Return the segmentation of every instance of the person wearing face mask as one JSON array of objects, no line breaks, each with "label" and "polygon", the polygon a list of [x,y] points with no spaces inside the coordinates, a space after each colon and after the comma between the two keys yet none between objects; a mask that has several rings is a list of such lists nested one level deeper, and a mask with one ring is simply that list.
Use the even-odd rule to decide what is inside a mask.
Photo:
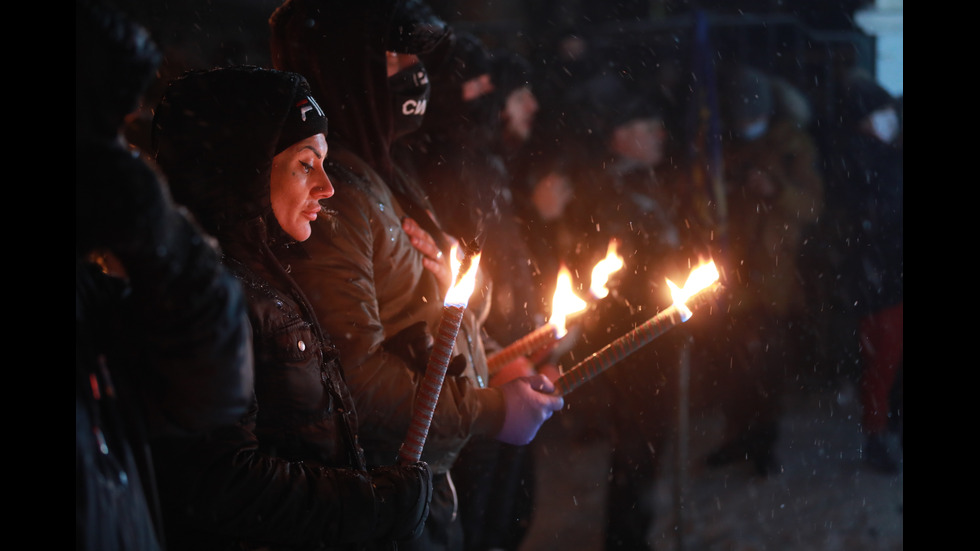
[{"label": "person wearing face mask", "polygon": [[711,468],[749,461],[755,474],[763,476],[780,472],[774,448],[778,435],[781,393],[785,380],[797,373],[805,356],[806,291],[801,273],[806,240],[813,235],[815,223],[823,211],[824,180],[819,168],[817,146],[806,126],[806,109],[786,109],[774,76],[741,63],[719,72],[719,94],[722,112],[724,180],[728,196],[728,243],[723,270],[731,296],[730,340],[718,339],[717,375],[730,389],[722,408],[727,421],[723,444],[706,457]]},{"label": "person wearing face mask", "polygon": [[901,382],[903,368],[903,149],[899,141],[898,101],[869,75],[856,70],[845,76],[842,93],[842,121],[840,168],[840,187],[835,193],[835,218],[844,232],[838,248],[844,256],[843,269],[845,287],[848,293],[843,303],[849,310],[859,341],[852,347],[858,350],[861,368],[859,391],[862,408],[862,428],[865,438],[864,457],[868,466],[878,472],[895,475],[900,467],[894,446],[890,446],[892,431],[897,431],[899,444],[903,443],[901,428]]},{"label": "person wearing face mask", "polygon": [[[431,154],[436,153],[442,165],[456,169],[463,164],[472,168],[458,172],[460,179],[452,182],[453,193],[445,193],[442,182],[424,181],[430,197],[456,199],[468,176],[480,173],[479,184],[491,190],[492,175],[504,168],[494,150],[503,143],[472,140],[474,133],[480,140],[494,138],[484,130],[484,124],[504,132],[503,124],[495,126],[491,109],[478,110],[491,118],[479,116],[464,121],[449,134],[434,134],[436,130],[454,121],[446,106],[466,104],[447,97],[446,91],[451,90],[470,100],[508,97],[517,93],[517,84],[500,86],[498,79],[488,79],[487,66],[482,64],[474,76],[459,83],[457,70],[465,70],[467,61],[453,57],[462,51],[483,61],[485,53],[475,36],[463,33],[454,35],[455,50],[422,55],[388,52],[389,84],[395,107],[395,141],[392,148],[394,163],[406,177],[417,181]],[[493,438],[473,438],[461,452],[452,469],[465,545],[469,550],[517,548],[529,524],[533,482],[529,466],[530,452],[528,447],[502,443]],[[493,300],[485,322],[488,350],[498,349],[497,343],[513,342],[536,327],[532,319],[534,288],[528,260],[530,252],[524,249],[516,218],[507,215],[506,197],[501,193],[494,205],[500,216],[489,218],[489,233],[495,237],[484,242],[481,268],[492,282]],[[509,377],[535,374],[530,361],[520,358],[508,367],[516,372]],[[532,97],[529,116],[522,117],[520,130],[528,134],[536,106]],[[431,96],[433,80],[438,88],[432,115],[425,115],[425,108]],[[438,213],[447,218],[466,217],[467,210],[458,208]],[[501,375],[491,374],[491,385],[507,380]],[[499,183],[503,186],[505,175],[501,170]]]},{"label": "person wearing face mask", "polygon": [[[270,16],[271,52],[274,66],[306,75],[330,120],[330,179],[340,183],[331,201],[336,223],[313,222],[312,237],[289,259],[293,276],[310,300],[319,321],[335,338],[361,422],[360,437],[369,467],[395,463],[412,419],[413,399],[426,368],[431,335],[437,330],[448,285],[432,267],[447,268],[452,242],[459,237],[464,247],[473,245],[472,235],[455,234],[393,153],[397,114],[417,110],[418,102],[405,103],[393,87],[401,61],[388,65],[391,52],[430,58],[453,45],[453,31],[418,0],[351,2],[344,0],[287,0]],[[464,544],[451,468],[468,440],[484,436],[513,444],[527,444],[564,401],[552,395],[553,383],[545,376],[520,377],[500,386],[490,386],[482,324],[490,304],[484,274],[480,274],[456,339],[454,356],[440,394],[421,456],[433,469],[433,499],[422,536],[405,546],[410,549],[460,550]],[[412,241],[427,238],[431,238],[431,250],[416,249]],[[435,108],[435,89],[425,109],[426,120]],[[466,199],[455,189],[443,189],[441,195]]]},{"label": "person wearing face mask", "polygon": [[367,466],[359,438],[359,415],[330,334],[322,329],[307,298],[291,274],[288,252],[310,238],[312,221],[332,216],[322,203],[336,191],[324,168],[328,158],[327,120],[302,75],[256,67],[232,67],[186,73],[169,85],[153,116],[152,139],[155,157],[167,176],[176,201],[186,206],[205,230],[217,240],[224,264],[240,283],[247,301],[255,375],[250,408],[237,424],[191,441],[157,441],[155,447],[168,544],[174,549],[394,549],[421,534],[432,495],[432,474],[426,462]]},{"label": "person wearing face mask", "polygon": [[[464,240],[486,242],[487,225],[499,217],[502,185],[506,178],[506,168],[499,157],[489,151],[496,128],[494,85],[490,77],[489,53],[480,39],[471,33],[455,32],[451,49],[439,60],[424,57],[432,82],[432,97],[427,114],[419,131],[402,138],[402,147],[412,150],[414,157],[411,163],[413,173],[421,189],[427,196],[447,232]],[[453,180],[458,192],[445,194],[446,183]]]},{"label": "person wearing face mask", "polygon": [[[544,323],[533,277],[531,253],[512,207],[510,174],[503,142],[507,120],[507,98],[527,85],[527,75],[495,70],[496,60],[475,34],[456,32],[454,47],[442,60],[425,59],[426,67],[432,69],[433,98],[421,130],[404,138],[403,148],[415,152],[412,164],[418,182],[432,200],[436,213],[450,232],[481,242],[484,253],[481,263],[492,285],[492,300],[484,325],[490,345],[512,343]],[[451,469],[460,503],[459,510],[468,549],[509,549],[517,547],[529,524],[531,497],[530,449],[523,445],[511,445],[490,437],[471,438]],[[545,360],[540,367],[523,357],[490,374],[491,387],[536,372],[535,367],[554,368]],[[530,123],[537,108],[532,97],[522,130],[530,133]]]},{"label": "person wearing face mask", "polygon": [[421,127],[428,105],[431,93],[431,87],[427,71],[425,67],[416,55],[408,53],[402,53],[386,51],[388,79],[394,110],[394,139],[396,140],[417,130]]}]

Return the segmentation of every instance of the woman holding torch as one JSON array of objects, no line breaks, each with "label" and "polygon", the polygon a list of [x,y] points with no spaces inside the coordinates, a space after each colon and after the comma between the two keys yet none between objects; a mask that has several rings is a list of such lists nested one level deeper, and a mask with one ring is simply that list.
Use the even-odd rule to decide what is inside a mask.
[{"label": "woman holding torch", "polygon": [[336,351],[283,261],[284,253],[310,237],[310,223],[325,214],[319,202],[332,196],[335,190],[323,167],[328,154],[326,119],[301,75],[264,69],[244,67],[192,72],[171,83],[154,115],[153,142],[157,160],[168,177],[176,201],[187,206],[205,230],[217,238],[225,263],[241,284],[247,299],[255,361],[255,386],[251,411],[237,424],[189,444],[162,443],[156,451],[169,543],[174,549],[279,548],[300,549],[348,549],[368,543],[390,549],[395,541],[416,538],[428,514],[432,490],[430,468],[422,461],[367,470],[358,438],[358,417]]},{"label": "woman holding torch", "polygon": [[[320,322],[336,339],[361,423],[360,437],[370,466],[394,463],[411,427],[418,389],[429,368],[427,336],[436,333],[443,316],[445,292],[402,226],[407,217],[417,220],[441,246],[430,259],[449,263],[450,239],[427,213],[427,200],[395,166],[391,154],[397,102],[388,75],[388,53],[426,55],[452,38],[447,27],[415,2],[349,2],[338,0],[287,0],[270,18],[273,63],[279,68],[304,73],[331,120],[330,151],[335,161],[327,168],[338,189],[330,204],[336,212],[336,220],[317,220],[311,237],[291,259],[292,272],[310,299]],[[430,550],[463,548],[454,486],[449,471],[461,450],[473,436],[487,436],[512,444],[527,444],[536,434],[542,423],[564,405],[561,398],[550,395],[554,385],[543,375],[519,378],[497,388],[489,387],[480,324],[486,312],[473,308],[477,300],[470,300],[456,338],[454,356],[462,355],[466,362],[450,364],[438,395],[421,456],[433,469],[434,497],[424,534],[409,547]],[[482,299],[479,281],[472,299]],[[421,65],[419,83],[428,82]]]}]

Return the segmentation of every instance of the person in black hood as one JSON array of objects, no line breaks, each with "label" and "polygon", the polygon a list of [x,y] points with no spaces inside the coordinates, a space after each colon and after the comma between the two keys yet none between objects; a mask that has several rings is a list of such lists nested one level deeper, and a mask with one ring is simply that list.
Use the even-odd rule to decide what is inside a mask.
[{"label": "person in black hood", "polygon": [[[439,214],[392,157],[395,100],[388,71],[388,52],[409,53],[424,58],[453,43],[451,31],[420,2],[391,0],[355,3],[338,0],[287,0],[270,17],[272,60],[276,68],[305,74],[331,121],[331,178],[341,183],[332,202],[341,224],[314,223],[312,236],[292,262],[293,273],[311,301],[322,325],[338,337],[337,344],[362,422],[361,436],[369,466],[393,463],[409,429],[413,397],[427,364],[426,340],[439,324],[446,287],[423,263],[429,261],[448,262],[453,236],[439,227]],[[521,377],[499,387],[490,387],[482,325],[490,301],[481,278],[465,312],[453,354],[466,360],[451,366],[437,404],[422,456],[433,468],[434,497],[426,529],[411,547],[429,550],[462,548],[462,535],[450,470],[462,448],[473,436],[485,436],[513,444],[526,444],[535,436],[542,423],[563,406],[563,399],[550,395],[554,387],[545,376]],[[401,230],[409,217],[440,245],[428,258],[411,243],[416,236]]]},{"label": "person in black hood", "polygon": [[[523,76],[501,62],[502,54],[494,58],[476,34],[459,32],[452,50],[432,78],[433,98],[421,130],[405,138],[416,153],[415,163],[419,184],[431,198],[437,214],[451,232],[481,240],[484,253],[481,263],[493,284],[493,300],[484,326],[491,340],[503,344],[513,343],[545,322],[532,273],[531,254],[512,203],[510,169],[503,141],[508,126],[507,107],[511,93],[524,87]],[[525,446],[512,446],[490,438],[473,438],[453,466],[467,549],[515,548],[527,529],[531,506],[530,450]],[[534,362],[524,357],[490,373],[491,384],[502,384],[509,379],[536,373]],[[544,362],[556,376],[557,368],[548,362]]]},{"label": "person in black hood", "polygon": [[162,58],[148,31],[119,12],[96,2],[76,0],[75,280],[76,284],[76,550],[165,549],[153,465],[159,459],[149,452],[150,440],[192,438],[219,427],[232,424],[247,411],[253,374],[244,297],[240,287],[222,264],[210,240],[171,198],[165,180],[155,166],[130,148],[121,135],[124,119],[133,111]]},{"label": "person in black hood", "polygon": [[846,74],[842,84],[841,97],[843,101],[839,164],[840,187],[833,196],[836,227],[841,228],[836,245],[843,258],[841,265],[845,311],[851,315],[848,321],[858,338],[850,347],[859,350],[861,371],[859,388],[862,408],[862,430],[865,439],[863,451],[867,464],[876,471],[887,474],[897,474],[901,468],[899,449],[889,446],[890,433],[897,430],[899,444],[903,444],[901,426],[902,381],[904,366],[903,330],[904,278],[903,229],[903,159],[904,151],[899,135],[898,101],[871,76],[862,70],[853,69]]},{"label": "person in black hood", "polygon": [[[481,40],[471,33],[457,32],[444,60],[432,72],[432,100],[420,130],[401,139],[416,152],[414,164],[416,178],[448,233],[493,247],[488,241],[489,226],[499,219],[502,187],[507,175],[502,159],[490,150],[497,127],[496,99],[494,95],[489,54]],[[496,261],[488,256],[487,262]]]},{"label": "person in black hood", "polygon": [[154,114],[152,140],[157,160],[167,174],[176,200],[186,205],[222,248],[223,260],[245,289],[255,357],[255,383],[252,409],[238,424],[189,445],[161,445],[163,460],[159,466],[171,542],[181,549],[216,549],[238,545],[296,549],[395,548],[398,541],[417,537],[427,516],[432,489],[431,472],[424,462],[367,469],[358,438],[358,415],[335,349],[283,259],[289,250],[309,237],[311,220],[329,216],[320,203],[335,191],[323,167],[328,154],[326,118],[301,75],[255,67],[233,67],[187,73],[170,84]]},{"label": "person in black hood", "polygon": [[824,210],[825,184],[816,143],[806,127],[802,110],[789,108],[792,89],[778,77],[748,65],[736,63],[719,69],[720,102],[722,127],[722,161],[726,198],[725,247],[722,268],[732,307],[726,311],[731,321],[716,332],[712,373],[727,392],[720,404],[725,416],[724,442],[706,457],[706,464],[713,468],[749,462],[756,476],[778,475],[782,470],[776,450],[779,437],[783,398],[792,374],[806,364],[805,329],[810,318],[805,267],[814,251],[806,246]]}]

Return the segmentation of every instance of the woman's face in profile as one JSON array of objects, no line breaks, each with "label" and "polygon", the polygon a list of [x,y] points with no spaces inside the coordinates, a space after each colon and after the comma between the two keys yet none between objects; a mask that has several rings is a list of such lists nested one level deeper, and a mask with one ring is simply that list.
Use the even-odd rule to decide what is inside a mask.
[{"label": "woman's face in profile", "polygon": [[312,232],[310,225],[317,217],[321,209],[320,200],[331,197],[334,193],[334,188],[323,167],[328,151],[327,142],[323,133],[319,133],[296,143],[281,152],[273,158],[270,187],[272,208],[277,220],[284,231],[293,238],[300,242],[307,240]]}]

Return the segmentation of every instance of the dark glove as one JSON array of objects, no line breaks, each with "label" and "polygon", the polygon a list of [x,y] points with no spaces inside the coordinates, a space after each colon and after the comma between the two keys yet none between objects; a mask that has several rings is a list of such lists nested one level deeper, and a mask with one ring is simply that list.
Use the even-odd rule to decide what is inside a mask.
[{"label": "dark glove", "polygon": [[403,359],[411,368],[421,373],[424,372],[434,340],[427,330],[427,326],[423,320],[407,327],[391,337],[385,340],[382,344],[384,350]]},{"label": "dark glove", "polygon": [[425,462],[420,461],[411,464],[380,467],[370,470],[379,511],[377,531],[391,539],[402,541],[407,541],[417,538],[421,533],[428,516],[433,490],[431,470]]},{"label": "dark glove", "polygon": [[524,445],[532,441],[542,424],[565,405],[562,397],[553,395],[555,385],[544,375],[539,374],[531,376],[517,378],[499,387],[504,396],[505,406],[505,418],[502,428],[496,437],[498,441],[514,445]]},{"label": "dark glove", "polygon": [[[423,320],[408,327],[381,343],[385,351],[401,358],[412,370],[424,375],[434,342],[433,337],[428,333],[426,324]],[[447,368],[447,375],[452,376],[461,375],[466,366],[466,360],[464,356],[456,355],[450,362]]]},{"label": "dark glove", "polygon": [[450,34],[450,28],[423,0],[398,0],[390,30],[387,49],[394,52],[419,55],[431,52]]}]

